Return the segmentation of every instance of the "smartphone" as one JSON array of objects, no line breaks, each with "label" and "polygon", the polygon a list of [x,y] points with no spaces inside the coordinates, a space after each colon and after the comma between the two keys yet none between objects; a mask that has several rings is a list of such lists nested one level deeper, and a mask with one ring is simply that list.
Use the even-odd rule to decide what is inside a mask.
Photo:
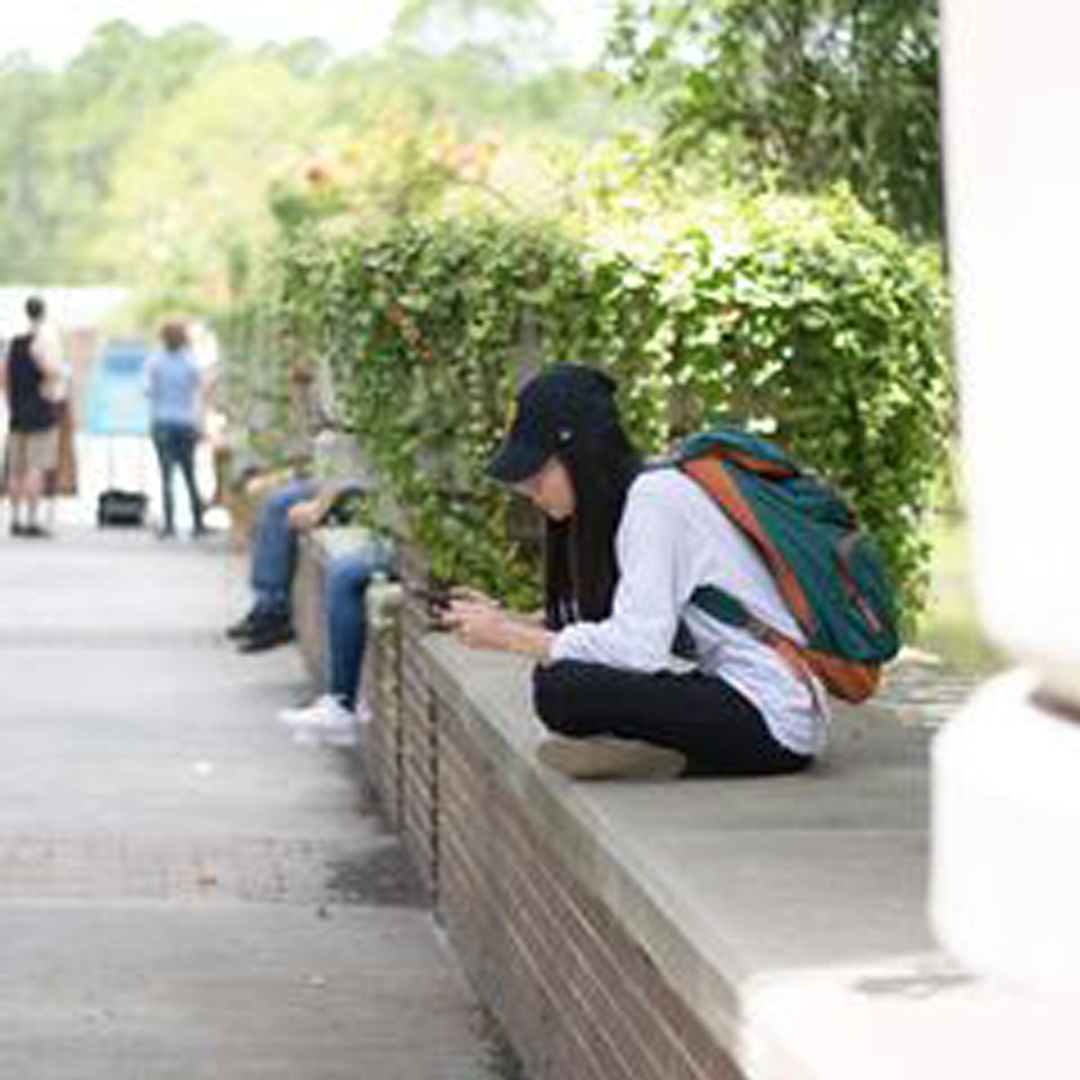
[{"label": "smartphone", "polygon": [[444,589],[434,589],[422,586],[413,586],[408,589],[408,593],[414,598],[424,604],[430,609],[439,611],[447,609],[452,601],[449,591]]},{"label": "smartphone", "polygon": [[450,590],[446,587],[432,587],[425,585],[415,584],[406,586],[407,594],[422,606],[427,619],[427,630],[432,631],[440,631],[449,629],[442,618],[448,609],[451,601]]}]

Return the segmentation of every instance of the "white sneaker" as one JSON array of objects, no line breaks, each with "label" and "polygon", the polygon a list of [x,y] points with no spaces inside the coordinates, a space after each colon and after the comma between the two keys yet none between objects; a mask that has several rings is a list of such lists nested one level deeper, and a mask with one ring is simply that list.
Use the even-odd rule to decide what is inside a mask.
[{"label": "white sneaker", "polygon": [[300,731],[323,734],[342,734],[354,731],[357,718],[334,695],[324,694],[309,706],[302,708],[284,709],[279,712],[279,719],[296,733]]}]

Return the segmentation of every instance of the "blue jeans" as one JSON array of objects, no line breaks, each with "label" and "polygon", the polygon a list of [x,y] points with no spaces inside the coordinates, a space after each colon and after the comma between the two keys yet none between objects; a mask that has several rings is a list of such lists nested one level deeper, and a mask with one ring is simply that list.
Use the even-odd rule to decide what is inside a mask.
[{"label": "blue jeans", "polygon": [[291,610],[291,585],[295,564],[297,542],[295,533],[288,523],[288,513],[292,506],[316,496],[318,489],[317,482],[310,480],[294,480],[275,490],[268,496],[260,511],[254,538],[251,567],[251,583],[255,596],[255,609],[261,613],[288,617]]},{"label": "blue jeans", "polygon": [[164,527],[167,532],[173,532],[175,524],[175,512],[173,490],[173,477],[175,469],[179,468],[186,486],[190,504],[192,521],[196,532],[201,531],[203,526],[202,518],[203,508],[195,479],[194,458],[198,435],[197,429],[191,425],[179,423],[156,421],[151,426],[151,436],[159,462],[162,486]]},{"label": "blue jeans", "polygon": [[365,544],[356,552],[336,558],[328,569],[325,586],[328,640],[328,692],[335,696],[350,710],[355,707],[361,679],[361,666],[366,637],[365,598],[367,587],[374,575],[381,573],[388,575],[394,573],[394,552],[389,541],[376,538]]}]

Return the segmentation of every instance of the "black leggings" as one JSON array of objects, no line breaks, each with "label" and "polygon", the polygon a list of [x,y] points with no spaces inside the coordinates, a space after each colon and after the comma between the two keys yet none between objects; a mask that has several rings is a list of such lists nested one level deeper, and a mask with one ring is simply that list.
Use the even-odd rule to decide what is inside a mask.
[{"label": "black leggings", "polygon": [[541,720],[551,730],[569,737],[607,735],[641,740],[680,751],[688,758],[688,773],[696,775],[759,775],[789,773],[806,768],[814,759],[790,751],[772,736],[758,709],[724,679],[697,672],[648,674],[566,659],[549,665],[538,665],[534,673],[534,705]]}]

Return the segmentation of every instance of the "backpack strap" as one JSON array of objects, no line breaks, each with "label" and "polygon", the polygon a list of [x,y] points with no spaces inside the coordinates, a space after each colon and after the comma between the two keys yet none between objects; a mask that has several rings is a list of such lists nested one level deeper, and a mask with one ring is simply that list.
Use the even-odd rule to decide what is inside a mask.
[{"label": "backpack strap", "polygon": [[[680,468],[700,485],[712,498],[719,512],[727,514],[750,540],[766,563],[782,596],[800,627],[809,635],[815,624],[809,601],[792,569],[771,541],[725,464],[725,451],[714,452],[681,461]],[[798,644],[769,626],[748,610],[742,602],[717,586],[706,584],[697,588],[691,596],[691,603],[720,621],[746,630],[756,639],[778,652],[793,672],[815,697],[811,668]],[[794,475],[787,465],[763,461],[755,471],[777,479]],[[745,467],[753,467],[747,462],[739,462]]]},{"label": "backpack strap", "polygon": [[765,624],[751,614],[744,604],[729,593],[712,584],[704,584],[697,587],[691,595],[690,603],[719,621],[729,625],[745,629],[758,638],[762,639],[761,631],[765,629]]},{"label": "backpack strap", "polygon": [[770,647],[779,654],[816,700],[816,680],[823,684],[828,692],[851,702],[858,703],[873,694],[879,687],[881,680],[881,665],[856,662],[828,653],[802,646],[774,629],[755,616],[736,598],[714,585],[706,584],[696,588],[689,599],[692,604],[721,622],[744,629],[760,642]]},{"label": "backpack strap", "polygon": [[[874,693],[881,679],[881,662],[858,660],[812,645],[820,629],[808,595],[795,572],[757,514],[753,497],[759,490],[764,497],[774,482],[799,484],[803,473],[781,454],[764,452],[740,439],[709,433],[691,440],[674,463],[701,486],[717,506],[756,548],[808,644],[802,645],[762,622],[736,598],[711,584],[699,586],[689,599],[692,604],[721,622],[743,629],[778,652],[812,693],[819,681],[831,694],[856,703]],[[842,517],[831,512],[821,517],[833,527],[845,530],[836,550],[840,582],[852,607],[858,610],[871,630],[886,629],[866,596],[861,593],[855,571],[859,541],[849,509]]]},{"label": "backpack strap", "polygon": [[740,600],[711,583],[696,587],[690,598],[690,603],[719,621],[745,630],[758,641],[775,650],[786,662],[793,672],[814,695],[814,685],[811,676],[811,667],[804,658],[800,646],[771,627],[749,611]]},{"label": "backpack strap", "polygon": [[772,542],[720,457],[711,455],[681,462],[679,467],[702,487],[718,505],[718,509],[729,516],[752,542],[765,561],[783,597],[803,631],[809,635],[813,633],[815,621],[808,599],[793,571]]}]

